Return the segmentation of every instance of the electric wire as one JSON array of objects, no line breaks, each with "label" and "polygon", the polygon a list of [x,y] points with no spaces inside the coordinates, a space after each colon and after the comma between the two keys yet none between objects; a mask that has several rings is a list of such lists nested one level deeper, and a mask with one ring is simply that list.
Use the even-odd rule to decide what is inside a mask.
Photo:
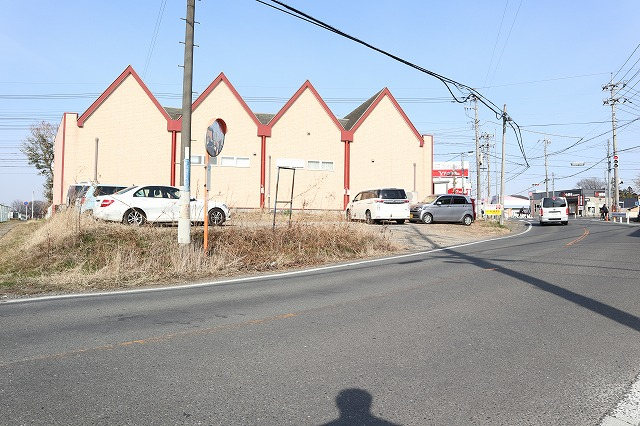
[{"label": "electric wire", "polygon": [[156,20],[153,33],[149,47],[149,50],[145,62],[143,73],[143,78],[146,78],[148,70],[156,43],[159,30],[162,21],[167,0],[161,0],[161,4]]},{"label": "electric wire", "polygon": [[[316,18],[286,4],[278,0],[267,0],[278,5],[279,7],[262,0],[256,0],[257,2],[317,26],[326,30],[332,32],[384,55],[439,80],[447,89],[455,101],[459,103],[464,103],[475,96],[478,100],[495,114],[497,118],[502,118],[509,126],[513,130],[525,163],[527,163],[527,160],[521,133],[518,124],[514,121],[495,104],[475,89],[469,86],[434,72],[415,64],[348,34]],[[453,91],[452,86],[462,94],[456,96]],[[469,93],[465,96],[461,95],[466,92]]]},{"label": "electric wire", "polygon": [[618,74],[624,67],[635,53],[640,47],[640,42],[636,47],[623,64],[618,70],[612,78],[612,81],[616,79],[616,77]]}]

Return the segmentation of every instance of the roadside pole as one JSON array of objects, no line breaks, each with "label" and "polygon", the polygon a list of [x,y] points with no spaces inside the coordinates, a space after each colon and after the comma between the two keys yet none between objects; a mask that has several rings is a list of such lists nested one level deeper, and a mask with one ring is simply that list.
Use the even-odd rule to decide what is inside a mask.
[{"label": "roadside pole", "polygon": [[182,108],[181,151],[182,160],[181,177],[182,188],[180,194],[180,216],[178,220],[178,243],[183,246],[189,245],[191,241],[190,234],[190,166],[191,144],[191,116],[192,94],[193,66],[194,30],[195,8],[195,0],[187,0],[187,9],[185,39],[184,62],[183,85]]},{"label": "roadside pole", "polygon": [[607,143],[607,162],[606,185],[606,204],[608,208],[611,204],[611,178],[610,174],[611,170],[611,164],[610,145],[610,141],[608,138]]},{"label": "roadside pole", "polygon": [[475,205],[476,209],[476,217],[480,217],[480,204],[482,196],[481,177],[481,154],[479,145],[479,141],[478,126],[479,126],[478,115],[477,99],[474,95],[473,99],[474,101],[475,121],[474,119],[475,139],[476,163],[476,201]]},{"label": "roadside pole", "polygon": [[208,220],[209,222],[208,213],[208,192],[210,184],[211,172],[210,163],[210,156],[208,152],[206,152],[205,157],[205,173],[204,196],[204,206],[203,210],[204,230],[204,242],[203,240],[204,253],[206,254],[208,250]]},{"label": "roadside pole", "polygon": [[505,157],[506,135],[506,124],[508,119],[506,105],[505,103],[504,105],[502,117],[503,123],[502,143],[501,164],[501,176],[500,199],[500,203],[502,208],[500,218],[499,224],[504,226],[504,215],[505,217],[504,208],[504,202],[505,190],[504,186],[505,168]]}]

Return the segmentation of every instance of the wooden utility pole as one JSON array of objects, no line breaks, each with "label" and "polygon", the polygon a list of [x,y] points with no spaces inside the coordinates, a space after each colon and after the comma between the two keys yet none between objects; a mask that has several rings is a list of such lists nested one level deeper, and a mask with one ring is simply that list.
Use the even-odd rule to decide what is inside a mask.
[{"label": "wooden utility pole", "polygon": [[506,104],[504,104],[502,117],[503,123],[502,143],[501,164],[501,176],[500,199],[500,203],[502,208],[502,212],[500,216],[500,225],[504,225],[505,208],[504,210],[505,185],[504,181],[505,175],[505,163],[506,131],[507,121],[511,121],[507,114]]},{"label": "wooden utility pole", "polygon": [[480,202],[482,197],[481,182],[481,174],[480,170],[481,164],[481,156],[479,140],[479,128],[478,111],[477,98],[473,95],[475,117],[474,121],[475,137],[476,171],[477,174],[476,179],[476,200],[475,204],[476,210],[476,216],[479,217],[480,215]]},{"label": "wooden utility pole", "polygon": [[548,181],[549,183],[548,174],[548,162],[547,151],[547,147],[551,142],[550,140],[546,139],[543,140],[544,148],[545,172],[545,187],[546,195],[544,196],[548,197],[549,195],[549,188]]},{"label": "wooden utility pole", "polygon": [[184,59],[182,111],[181,146],[181,170],[180,177],[182,188],[180,195],[180,216],[178,220],[178,243],[182,245],[187,245],[191,243],[190,232],[190,166],[191,144],[191,116],[192,94],[193,66],[194,30],[195,8],[195,0],[187,0],[187,6]]},{"label": "wooden utility pole", "polygon": [[604,100],[604,105],[611,105],[612,117],[611,121],[612,123],[613,157],[614,161],[613,168],[614,173],[613,204],[614,211],[619,210],[619,183],[618,156],[616,132],[617,124],[615,110],[615,105],[620,102],[627,102],[627,99],[623,97],[615,97],[618,88],[622,88],[626,86],[626,84],[622,82],[615,83],[611,80],[609,84],[602,86],[603,91],[610,91],[610,97]]}]

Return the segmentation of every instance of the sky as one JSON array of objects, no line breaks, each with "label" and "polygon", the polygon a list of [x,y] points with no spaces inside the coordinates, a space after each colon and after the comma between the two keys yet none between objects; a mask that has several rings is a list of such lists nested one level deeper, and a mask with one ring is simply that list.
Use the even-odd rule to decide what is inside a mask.
[{"label": "sky", "polygon": [[[485,1],[285,0],[290,5],[368,43],[429,70],[474,88],[498,107],[506,104],[509,117],[520,126],[528,168],[513,131],[506,132],[506,193],[526,195],[531,190],[544,190],[543,139],[549,139],[548,176],[555,175],[554,189],[571,189],[581,178],[605,176],[607,140],[612,138],[611,107],[602,104],[610,94],[601,88],[612,80],[626,82],[616,96],[629,100],[616,106],[620,178],[625,188],[640,176],[640,121],[632,121],[640,116],[640,69],[640,38],[635,24],[640,12],[640,1],[577,1],[489,0]],[[2,2],[0,25],[0,203],[8,204],[15,200],[42,199],[42,178],[18,150],[33,124],[43,120],[59,125],[63,112],[83,112],[129,64],[133,66],[163,106],[181,107],[183,61],[186,1],[165,0],[90,2],[70,1]],[[461,153],[475,150],[472,105],[456,103],[439,80],[344,38],[252,0],[197,0],[196,15],[193,88],[197,95],[222,71],[255,113],[276,113],[305,81],[310,80],[336,116],[343,117],[383,87],[388,87],[420,133],[434,135],[435,161],[460,161]],[[479,105],[480,133],[491,134],[495,158],[501,156],[502,125],[494,113]],[[495,159],[490,169],[498,170]],[[475,185],[475,169],[470,176]]]}]

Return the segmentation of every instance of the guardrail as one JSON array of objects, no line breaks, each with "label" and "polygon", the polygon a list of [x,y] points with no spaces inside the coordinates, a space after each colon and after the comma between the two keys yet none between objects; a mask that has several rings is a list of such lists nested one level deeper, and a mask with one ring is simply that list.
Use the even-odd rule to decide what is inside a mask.
[{"label": "guardrail", "polygon": [[609,215],[615,223],[617,220],[615,219],[619,218],[620,219],[620,223],[623,223],[623,219],[626,218],[626,222],[628,225],[629,221],[629,217],[627,213],[628,212],[610,212]]}]

